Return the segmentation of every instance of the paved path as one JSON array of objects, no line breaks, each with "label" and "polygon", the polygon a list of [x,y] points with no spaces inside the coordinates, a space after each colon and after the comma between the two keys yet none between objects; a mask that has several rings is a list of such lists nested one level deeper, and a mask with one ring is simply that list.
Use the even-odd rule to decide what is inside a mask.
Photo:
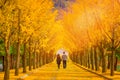
[{"label": "paved path", "polygon": [[57,66],[55,62],[48,64],[38,69],[30,75],[24,76],[22,77],[25,77],[24,80],[105,80],[105,79],[95,74],[88,72],[87,71],[80,68],[72,63],[73,62],[68,62],[67,67],[66,69],[63,69],[61,64],[61,68],[59,69],[57,69]]}]

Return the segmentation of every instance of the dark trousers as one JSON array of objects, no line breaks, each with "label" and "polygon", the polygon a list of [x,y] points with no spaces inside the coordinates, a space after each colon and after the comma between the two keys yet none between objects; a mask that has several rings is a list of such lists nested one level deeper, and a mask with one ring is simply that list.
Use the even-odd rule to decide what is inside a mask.
[{"label": "dark trousers", "polygon": [[60,69],[61,60],[57,60],[58,69]]},{"label": "dark trousers", "polygon": [[60,64],[58,64],[58,69],[60,69]]},{"label": "dark trousers", "polygon": [[63,68],[66,68],[66,60],[63,60]]}]

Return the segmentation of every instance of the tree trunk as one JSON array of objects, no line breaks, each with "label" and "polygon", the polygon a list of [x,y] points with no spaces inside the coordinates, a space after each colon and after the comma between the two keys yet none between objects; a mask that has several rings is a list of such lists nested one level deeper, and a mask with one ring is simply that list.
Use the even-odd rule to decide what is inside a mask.
[{"label": "tree trunk", "polygon": [[84,57],[83,55],[84,59],[83,57],[84,61],[84,66],[87,67],[87,59],[85,51],[84,53]]},{"label": "tree trunk", "polygon": [[108,63],[107,68],[110,69],[110,60],[111,62],[110,54],[108,54]]},{"label": "tree trunk", "polygon": [[74,63],[76,61],[76,57],[74,53],[73,58]]},{"label": "tree trunk", "polygon": [[73,62],[73,52],[71,55],[71,59]]},{"label": "tree trunk", "polygon": [[15,66],[16,64],[15,71],[15,76],[18,76],[19,74],[19,70],[20,58],[20,43],[18,41],[17,45],[17,49],[16,58],[16,62]]},{"label": "tree trunk", "polygon": [[102,66],[102,60],[100,55],[99,66]]},{"label": "tree trunk", "polygon": [[16,60],[15,75],[16,76],[20,75],[19,74],[19,70],[20,58],[20,17],[21,11],[22,10],[18,9],[18,33],[17,37],[18,35],[17,47]]},{"label": "tree trunk", "polygon": [[32,69],[32,59],[31,46],[31,39],[30,37],[29,44],[29,71],[33,70]]},{"label": "tree trunk", "polygon": [[78,52],[78,62],[80,65],[80,54]]},{"label": "tree trunk", "polygon": [[46,54],[44,50],[43,53],[44,51],[43,56],[43,65],[47,64],[46,63]]},{"label": "tree trunk", "polygon": [[39,67],[41,67],[42,66],[41,61],[41,52],[39,55]]},{"label": "tree trunk", "polygon": [[36,68],[40,67],[39,66],[39,55],[40,54],[36,53],[37,60],[36,63]]},{"label": "tree trunk", "polygon": [[10,74],[10,62],[9,64],[10,60],[10,50],[9,52],[10,46],[9,48],[10,44],[9,40],[5,40],[5,53],[6,51],[5,58],[5,69],[4,80],[9,80]]},{"label": "tree trunk", "polygon": [[26,63],[26,43],[24,43],[24,47],[23,58],[23,73],[26,73],[27,72],[26,68],[27,64]]},{"label": "tree trunk", "polygon": [[33,69],[37,68],[36,67],[36,52],[34,52],[33,55]]},{"label": "tree trunk", "polygon": [[11,58],[10,61],[11,59],[10,65],[10,69],[13,69],[14,67],[14,61],[13,63],[14,59],[14,56],[15,55],[11,54]]},{"label": "tree trunk", "polygon": [[94,63],[93,54],[93,50],[91,46],[91,51],[90,55],[91,61],[92,70],[94,70]]},{"label": "tree trunk", "polygon": [[45,57],[44,61],[45,59],[44,64],[48,63],[47,62],[47,56],[46,52],[44,52],[45,56]]},{"label": "tree trunk", "polygon": [[90,57],[88,52],[88,68],[90,68]]},{"label": "tree trunk", "polygon": [[111,49],[112,49],[111,52],[111,62],[110,69],[111,67],[110,71],[110,75],[113,76],[114,76],[114,64],[115,52],[115,27],[113,27],[112,30],[112,35],[111,44],[112,42]]},{"label": "tree trunk", "polygon": [[115,52],[116,51],[112,50],[111,57],[111,63],[110,67],[111,65],[110,69],[111,67],[111,71],[110,75],[113,76],[114,76],[114,64]]},{"label": "tree trunk", "polygon": [[117,66],[118,58],[116,56],[115,59],[114,70],[117,71]]},{"label": "tree trunk", "polygon": [[106,52],[103,48],[101,52],[102,56],[101,54],[102,58],[102,73],[106,72],[106,55],[105,57]]},{"label": "tree trunk", "polygon": [[88,67],[87,63],[88,59],[88,55],[86,53],[85,55],[85,59],[86,57],[85,62],[85,66]]},{"label": "tree trunk", "polygon": [[3,66],[3,70],[1,71],[5,71],[5,56],[3,56],[2,61]]},{"label": "tree trunk", "polygon": [[40,60],[40,64],[41,66],[44,65],[43,62],[43,57],[41,57]]},{"label": "tree trunk", "polygon": [[30,50],[29,52],[29,71],[33,70],[32,69],[32,65],[31,60],[32,62],[31,58],[32,60],[31,55],[32,57]]},{"label": "tree trunk", "polygon": [[49,55],[49,53],[47,53],[46,56],[46,63],[48,64],[50,60]]},{"label": "tree trunk", "polygon": [[83,64],[82,61],[83,63],[82,54],[80,54],[80,55],[80,64],[83,65]]},{"label": "tree trunk", "polygon": [[76,56],[75,62],[78,63],[78,54],[77,51],[75,56]]},{"label": "tree trunk", "polygon": [[98,53],[96,51],[96,45],[94,48],[94,52],[95,64],[95,70],[98,71],[99,69],[98,57]]}]

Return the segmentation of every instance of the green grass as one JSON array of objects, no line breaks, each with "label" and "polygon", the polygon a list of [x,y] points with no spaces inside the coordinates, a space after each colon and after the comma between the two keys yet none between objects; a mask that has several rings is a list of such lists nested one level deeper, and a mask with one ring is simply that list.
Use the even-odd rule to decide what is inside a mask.
[{"label": "green grass", "polygon": [[0,64],[2,64],[2,60],[0,60]]},{"label": "green grass", "polygon": [[120,65],[117,65],[117,71],[119,71],[120,73]]}]

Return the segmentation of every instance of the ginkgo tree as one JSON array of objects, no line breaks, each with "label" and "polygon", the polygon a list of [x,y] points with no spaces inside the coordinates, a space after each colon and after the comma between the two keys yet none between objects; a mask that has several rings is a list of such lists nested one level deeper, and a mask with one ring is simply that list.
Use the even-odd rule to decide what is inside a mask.
[{"label": "ginkgo tree", "polygon": [[[75,37],[72,39],[76,38],[75,41],[76,42],[75,44],[78,49],[76,47],[75,55],[78,55],[78,50],[79,52],[81,48],[82,54],[84,54],[84,52],[87,56],[86,48],[90,48],[88,49],[91,56],[90,57],[91,62],[90,64],[92,65],[92,69],[98,70],[100,62],[98,64],[98,58],[101,58],[102,60],[102,72],[104,72],[106,71],[106,57],[107,53],[106,53],[109,48],[111,52],[110,52],[109,56],[110,55],[111,56],[111,60],[113,60],[109,63],[111,63],[111,75],[114,75],[114,64],[115,52],[117,48],[118,47],[119,47],[119,11],[120,6],[118,0],[109,0],[111,1],[106,0],[102,1],[94,0],[88,0],[90,1],[84,0],[82,1],[76,0],[75,4],[73,4],[71,9],[67,11],[70,11],[66,13],[65,14],[64,21],[64,25],[66,28],[66,30],[69,30],[69,34],[70,33]],[[85,32],[85,34],[81,33],[84,32]],[[82,46],[85,45],[84,47]],[[85,60],[87,57],[86,55],[86,57]],[[82,59],[84,59],[83,57]],[[104,61],[105,63],[103,63]],[[88,44],[85,44],[86,43]],[[78,45],[80,46],[77,46]],[[89,63],[89,60],[88,61]],[[96,63],[93,63],[94,62]]]},{"label": "ginkgo tree", "polygon": [[[9,54],[10,47],[12,44],[16,44],[16,64],[15,75],[17,75],[19,74],[19,70],[20,58],[22,45],[24,44],[24,50],[23,54],[24,56],[24,61],[26,58],[26,49],[27,47],[28,48],[29,56],[29,62],[30,66],[28,67],[31,68],[31,64],[32,59],[31,58],[34,52],[36,53],[37,52],[40,54],[41,54],[40,51],[39,51],[35,51],[40,49],[39,46],[41,45],[40,43],[42,40],[45,41],[44,38],[38,38],[36,37],[38,36],[42,36],[43,33],[45,36],[49,34],[44,34],[45,33],[47,33],[47,30],[50,30],[51,25],[54,24],[55,18],[57,13],[53,10],[53,2],[49,0],[31,0],[27,1],[23,0],[11,0],[9,1],[5,0],[1,0],[0,3],[0,35],[3,40],[4,40],[5,48],[6,53],[5,54],[6,58],[5,56],[6,62],[4,80],[8,80],[9,79],[9,75],[10,63],[9,64],[10,58],[10,52]],[[26,65],[26,61],[25,61],[24,66],[24,71],[22,72],[26,72],[26,68],[25,70]],[[36,36],[34,36],[35,34]],[[46,43],[45,45],[47,45]],[[25,45],[26,47],[25,49]],[[47,5],[49,6],[46,6]],[[37,40],[34,40],[35,39]],[[37,41],[39,42],[36,42]],[[38,45],[35,45],[36,44]]]},{"label": "ginkgo tree", "polygon": [[9,62],[10,58],[9,59],[10,53],[10,46],[11,36],[13,35],[14,31],[11,29],[15,29],[13,27],[13,21],[14,23],[13,18],[13,13],[14,3],[13,5],[14,1],[9,1],[3,0],[1,1],[0,2],[0,7],[1,5],[0,10],[0,31],[1,29],[0,34],[1,38],[4,40],[5,50],[5,57],[6,55],[5,59],[5,63],[6,63],[4,67],[5,67],[5,75],[4,80],[8,80],[9,78],[9,72],[10,66]]}]

